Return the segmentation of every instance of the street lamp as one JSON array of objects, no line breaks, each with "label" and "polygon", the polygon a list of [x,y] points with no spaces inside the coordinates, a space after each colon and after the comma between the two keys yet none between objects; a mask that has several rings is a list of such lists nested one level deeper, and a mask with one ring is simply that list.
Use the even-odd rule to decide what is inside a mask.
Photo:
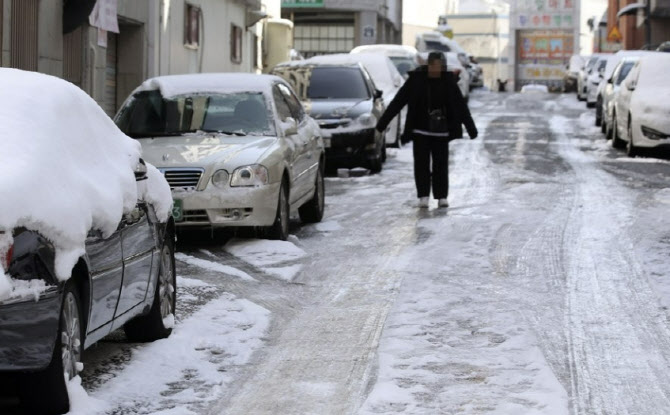
[{"label": "street lamp", "polygon": [[649,46],[651,45],[651,41],[650,2],[652,0],[647,0],[646,3],[633,3],[626,6],[620,10],[617,14],[617,20],[622,16],[627,15],[631,15],[636,14],[639,10],[643,10],[645,15],[645,31],[646,45]]}]

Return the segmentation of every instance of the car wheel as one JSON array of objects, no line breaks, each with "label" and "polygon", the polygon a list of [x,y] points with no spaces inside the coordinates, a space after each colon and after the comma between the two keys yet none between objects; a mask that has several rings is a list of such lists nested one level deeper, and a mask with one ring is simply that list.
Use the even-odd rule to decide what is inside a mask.
[{"label": "car wheel", "polygon": [[176,278],[174,252],[174,239],[171,234],[167,234],[160,253],[159,271],[157,276],[154,300],[148,314],[134,318],[124,325],[124,330],[129,341],[134,342],[149,342],[168,337],[171,334],[174,323],[174,318],[176,303]]},{"label": "car wheel", "polygon": [[289,204],[288,187],[285,180],[282,180],[282,183],[280,187],[276,215],[273,225],[266,228],[266,232],[269,239],[282,240],[287,240],[289,233],[290,205]]},{"label": "car wheel", "polygon": [[613,129],[612,128],[613,118],[610,123],[604,124],[605,126],[605,137],[608,141],[609,140],[612,138],[612,133]]},{"label": "car wheel", "polygon": [[604,118],[603,118],[600,125],[601,129],[601,133],[606,134],[607,130],[607,123],[606,123]]},{"label": "car wheel", "polygon": [[321,166],[317,170],[317,174],[314,194],[313,198],[298,209],[301,220],[305,223],[313,223],[320,222],[323,218],[325,207],[325,186]]},{"label": "car wheel", "polygon": [[387,147],[385,142],[383,142],[382,145],[382,163],[385,163],[387,159]]},{"label": "car wheel", "polygon": [[618,124],[617,120],[616,115],[613,116],[612,127],[612,140],[611,144],[613,148],[618,149],[619,149],[623,148],[625,143],[619,138],[618,131]]},{"label": "car wheel", "polygon": [[602,105],[600,97],[595,104],[596,109],[595,114],[595,126],[601,126],[602,122]]},{"label": "car wheel", "polygon": [[18,380],[21,405],[26,413],[35,414],[62,414],[69,412],[69,400],[66,382],[77,376],[82,368],[81,359],[84,340],[84,332],[82,322],[81,302],[74,281],[69,281],[64,288],[58,331],[50,364],[45,370],[37,372],[20,374]]},{"label": "car wheel", "polygon": [[633,137],[632,124],[632,120],[628,120],[628,126],[627,130],[628,140],[626,145],[627,155],[630,157],[636,157],[639,153],[638,149],[634,144]]}]

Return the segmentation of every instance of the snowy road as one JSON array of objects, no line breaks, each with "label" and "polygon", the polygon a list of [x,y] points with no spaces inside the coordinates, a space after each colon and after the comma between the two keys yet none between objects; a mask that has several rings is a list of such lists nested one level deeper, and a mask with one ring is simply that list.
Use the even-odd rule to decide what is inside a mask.
[{"label": "snowy road", "polygon": [[[127,344],[120,334],[87,351],[83,383],[91,398],[78,400],[80,413],[135,414],[456,414],[663,414],[670,408],[670,284],[667,280],[670,239],[670,162],[651,158],[629,159],[609,147],[593,124],[593,115],[571,95],[475,93],[470,104],[482,138],[452,143],[450,209],[416,209],[410,147],[391,153],[382,175],[327,181],[327,212],[322,224],[293,227],[294,237],[287,243],[235,240],[223,245],[216,243],[182,245],[178,258],[180,296],[175,334],[168,339],[148,345]],[[0,413],[15,413],[10,403],[1,402]]]}]

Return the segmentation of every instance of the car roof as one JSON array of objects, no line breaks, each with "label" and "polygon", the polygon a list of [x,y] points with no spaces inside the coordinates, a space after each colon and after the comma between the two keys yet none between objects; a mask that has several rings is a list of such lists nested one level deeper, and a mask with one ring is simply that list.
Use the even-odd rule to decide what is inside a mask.
[{"label": "car roof", "polygon": [[285,83],[281,78],[273,75],[248,74],[244,73],[206,73],[202,74],[194,74],[172,75],[151,78],[142,83],[134,92],[150,90],[160,90],[162,97],[169,97],[188,94],[223,93],[246,92],[258,92],[269,93],[273,85],[278,82]]}]

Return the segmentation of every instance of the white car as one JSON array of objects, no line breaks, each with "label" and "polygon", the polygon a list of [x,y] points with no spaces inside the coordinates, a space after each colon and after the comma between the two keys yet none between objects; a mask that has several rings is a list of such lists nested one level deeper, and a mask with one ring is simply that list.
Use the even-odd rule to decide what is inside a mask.
[{"label": "white car", "polygon": [[365,45],[356,47],[350,52],[351,54],[366,53],[375,53],[382,54],[390,58],[399,73],[406,79],[408,76],[408,72],[418,67],[417,55],[418,51],[413,47],[404,45],[388,44],[376,44],[374,45]]},{"label": "white car", "polygon": [[587,91],[586,87],[587,83],[587,78],[591,73],[595,65],[602,54],[595,54],[588,57],[586,62],[582,69],[579,73],[578,79],[577,96],[578,100],[582,101],[586,100],[586,95]]},{"label": "white car", "polygon": [[616,99],[612,118],[613,122],[612,144],[616,149],[626,144],[628,156],[635,156],[640,148],[649,148],[665,146],[670,146],[670,106],[667,101],[670,96],[670,81],[667,75],[667,69],[670,65],[670,54],[658,52],[641,57],[625,79]]},{"label": "white car", "polygon": [[[462,94],[466,101],[467,102],[469,98],[470,82],[470,76],[467,70],[462,65],[456,53],[452,52],[444,52],[447,63],[447,71],[454,73],[458,79],[457,83]],[[426,65],[429,53],[429,52],[419,53],[419,62]]]},{"label": "white car", "polygon": [[[309,61],[315,64],[344,64],[359,63],[363,65],[369,74],[373,81],[375,86],[383,92],[382,97],[385,108],[387,108],[404,82],[405,80],[396,68],[392,61],[386,55],[375,53],[356,53],[354,54],[333,54],[313,57]],[[403,124],[404,116],[399,116],[397,120],[390,125],[385,136],[385,141],[388,146],[399,147]]]},{"label": "white car", "polygon": [[180,228],[262,227],[272,239],[287,239],[290,211],[297,209],[303,222],[319,222],[324,212],[324,146],[318,124],[307,115],[288,83],[276,76],[248,74],[195,74],[158,77],[147,80],[127,100],[115,120],[120,129],[141,143],[145,157],[162,171],[171,187],[174,201],[173,217]]},{"label": "white car", "polygon": [[586,85],[586,105],[588,108],[592,108],[596,106],[598,88],[600,84],[605,78],[605,71],[608,61],[611,60],[613,55],[606,55],[599,57],[590,74],[588,75]]},{"label": "white car", "polygon": [[605,81],[605,85],[600,96],[599,103],[601,110],[601,130],[605,135],[607,139],[612,139],[612,117],[614,104],[619,93],[622,83],[630,71],[639,59],[639,57],[627,57],[620,61],[615,68],[611,76]]},{"label": "white car", "polygon": [[477,63],[471,60],[471,56],[462,48],[458,42],[445,36],[439,32],[434,31],[432,32],[425,32],[416,36],[416,49],[422,53],[436,51],[455,54],[461,65],[468,73],[468,88],[473,87],[480,86],[480,78],[483,72]]}]

